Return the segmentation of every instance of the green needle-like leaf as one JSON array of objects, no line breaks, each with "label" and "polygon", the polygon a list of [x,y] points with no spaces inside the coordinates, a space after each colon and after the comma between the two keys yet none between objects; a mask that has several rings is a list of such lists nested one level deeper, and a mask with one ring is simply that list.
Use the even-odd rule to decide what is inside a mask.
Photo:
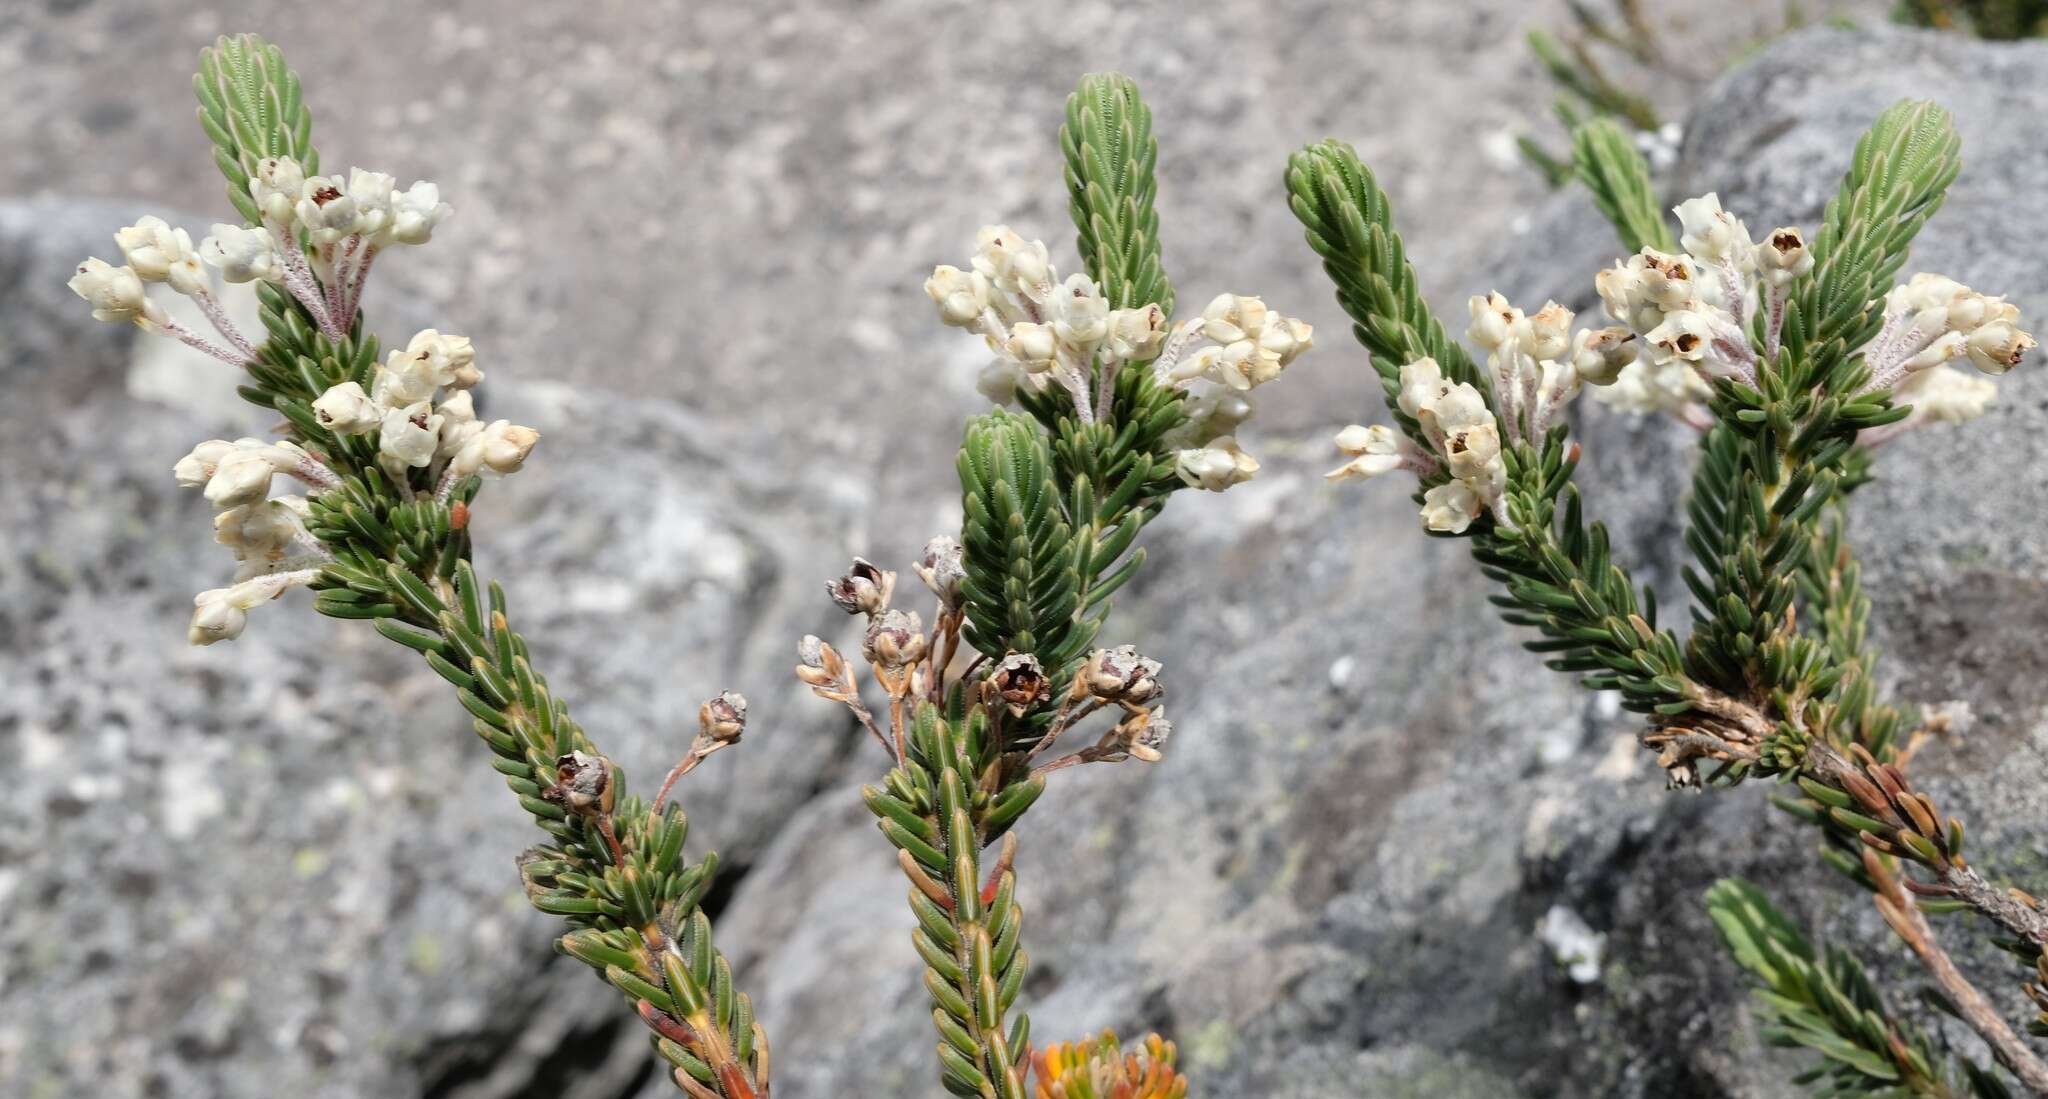
[{"label": "green needle-like leaf", "polygon": [[1573,133],[1573,167],[1577,176],[1591,192],[1599,209],[1615,228],[1626,251],[1635,252],[1648,247],[1667,253],[1676,251],[1676,243],[1656,197],[1646,161],[1620,126],[1607,117],[1597,117],[1577,127]]},{"label": "green needle-like leaf", "polygon": [[1066,120],[1060,132],[1072,218],[1078,232],[1080,251],[1089,271],[1113,309],[1156,304],[1170,317],[1174,307],[1174,291],[1162,268],[1157,214],[1155,210],[1157,146],[1151,132],[1151,116],[1132,80],[1118,73],[1085,76],[1067,101]]},{"label": "green needle-like leaf", "polygon": [[259,162],[267,157],[292,157],[300,162],[309,176],[319,172],[318,154],[310,143],[312,117],[303,100],[298,76],[287,67],[279,48],[252,34],[223,37],[201,53],[200,72],[193,78],[200,122],[216,147],[216,163],[226,180],[229,199],[251,225],[261,221],[247,185]]}]

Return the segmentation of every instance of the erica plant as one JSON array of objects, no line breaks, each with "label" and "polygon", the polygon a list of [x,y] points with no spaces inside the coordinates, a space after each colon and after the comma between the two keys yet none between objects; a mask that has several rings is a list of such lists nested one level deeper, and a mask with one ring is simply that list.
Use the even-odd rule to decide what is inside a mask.
[{"label": "erica plant", "polygon": [[[1993,395],[1991,382],[2034,347],[2011,303],[1928,273],[1901,280],[1911,241],[1937,210],[1960,166],[1958,138],[1940,107],[1907,101],[1887,110],[1857,144],[1841,187],[1814,233],[1789,225],[1756,237],[1710,194],[1678,205],[1678,234],[1657,208],[1645,162],[1615,124],[1595,121],[1576,133],[1574,167],[1633,254],[1595,279],[1610,326],[1575,330],[1573,313],[1554,303],[1528,314],[1496,294],[1470,301],[1469,353],[1422,303],[1384,194],[1350,148],[1328,141],[1295,154],[1286,177],[1291,204],[1354,322],[1388,401],[1391,425],[1346,428],[1337,442],[1350,458],[1333,479],[1412,474],[1426,529],[1466,540],[1508,624],[1535,632],[1526,645],[1591,689],[1617,691],[1673,786],[1726,786],[1761,777],[1782,783],[1781,805],[1820,833],[1825,861],[1860,886],[1927,971],[1940,1000],[1979,1033],[2010,1077],[2032,1094],[2048,1094],[2048,1067],[1938,945],[1930,917],[1964,910],[2013,953],[2038,1004],[2048,911],[2026,891],[1987,879],[1964,855],[1964,823],[1942,814],[1908,774],[1914,749],[1943,722],[1880,699],[1847,513],[1854,490],[1877,475],[1879,446],[1919,424],[1970,419]],[[1760,978],[1772,1038],[1819,1051],[1822,1094],[2006,1095],[2001,1079],[1898,1022],[1853,957],[1837,947],[1817,952],[1754,888],[1728,881],[1707,902],[1737,961]],[[1699,455],[1685,515],[1690,629],[1661,625],[1652,592],[1636,585],[1572,482],[1579,451],[1565,410],[1584,387],[1624,409],[1667,412],[1698,429]]]}]

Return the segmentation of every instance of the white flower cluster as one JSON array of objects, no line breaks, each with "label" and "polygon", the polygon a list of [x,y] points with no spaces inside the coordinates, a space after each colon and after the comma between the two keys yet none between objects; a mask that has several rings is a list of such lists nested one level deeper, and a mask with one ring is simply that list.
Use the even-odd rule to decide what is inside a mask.
[{"label": "white flower cluster", "polygon": [[[475,416],[471,388],[482,380],[469,338],[425,330],[379,365],[370,390],[353,381],[332,386],[312,404],[316,419],[337,437],[377,432],[377,463],[400,485],[410,485],[413,470],[427,469],[438,499],[445,499],[461,480],[473,474],[506,475],[518,470],[538,440],[537,431],[502,420],[485,423]],[[198,488],[217,509],[215,538],[232,549],[239,564],[232,587],[201,592],[189,636],[197,645],[240,636],[248,610],[294,586],[312,582],[331,556],[303,527],[308,501],[300,496],[269,497],[274,476],[284,474],[303,481],[314,495],[338,485],[340,479],[317,457],[293,442],[246,438],[203,442],[173,468],[181,485]]]},{"label": "white flower cluster", "polygon": [[1985,296],[1947,277],[1920,272],[1887,294],[1884,327],[1863,352],[1872,370],[1871,388],[1893,388],[1917,374],[1963,358],[1985,375],[1999,375],[2008,372],[2037,343],[2031,335],[2018,327],[2019,309],[2001,296]]},{"label": "white flower cluster", "polygon": [[[436,493],[443,496],[460,480],[478,472],[503,476],[517,471],[539,438],[537,431],[502,420],[487,422],[477,419],[470,391],[484,376],[474,365],[471,340],[430,329],[417,333],[403,350],[393,351],[378,367],[369,392],[354,381],[333,386],[312,404],[320,423],[341,437],[378,431],[378,463],[396,481],[408,481],[412,470],[441,465]],[[442,389],[454,391],[436,400]]]},{"label": "white flower cluster", "polygon": [[1706,377],[1737,377],[1754,385],[1757,362],[1746,326],[1758,303],[1760,286],[1769,288],[1773,336],[1782,317],[1785,287],[1814,263],[1797,228],[1775,229],[1762,247],[1753,244],[1744,224],[1721,209],[1715,194],[1681,202],[1675,211],[1681,220],[1683,254],[1669,254],[1648,248],[1596,276],[1596,288],[1610,317],[1641,338],[1643,350],[1637,361],[1598,385],[1609,387],[1597,398],[1633,411],[1665,411],[1704,426],[1703,403],[1711,392]]},{"label": "white flower cluster", "polygon": [[1353,460],[1326,475],[1331,480],[1366,479],[1404,469],[1426,479],[1447,470],[1450,479],[1425,491],[1421,515],[1428,530],[1462,534],[1478,516],[1499,506],[1506,482],[1500,426],[1479,389],[1469,384],[1448,382],[1434,358],[1423,358],[1402,367],[1397,405],[1407,415],[1415,419],[1430,448],[1425,450],[1389,427],[1350,425],[1337,435],[1337,446]]},{"label": "white flower cluster", "polygon": [[[1753,242],[1744,224],[1723,209],[1712,193],[1678,204],[1683,254],[1671,255],[1648,248],[1598,275],[1595,284],[1609,315],[1641,339],[1645,354],[1610,380],[1586,379],[1604,387],[1596,397],[1632,412],[1668,412],[1702,428],[1712,422],[1702,406],[1711,393],[1708,379],[1727,376],[1755,385],[1759,363],[1776,356],[1790,283],[1812,270],[1814,260],[1798,227],[1782,227]],[[1938,275],[1917,274],[1887,295],[1884,323],[1879,335],[1860,350],[1872,374],[1865,391],[1890,388],[1899,402],[1915,405],[1912,421],[1956,422],[1980,414],[1995,391],[1990,384],[1944,365],[1963,358],[1986,374],[2001,374],[2013,366],[2036,341],[2018,327],[2017,307]],[[1753,347],[1749,331],[1759,308],[1763,311],[1763,348]]]},{"label": "white flower cluster", "polygon": [[[388,244],[425,244],[437,224],[452,212],[433,183],[421,181],[400,192],[392,176],[353,168],[345,180],[339,176],[306,176],[301,165],[288,157],[263,160],[249,182],[250,194],[263,218],[257,228],[218,224],[195,248],[188,233],[151,215],[117,232],[116,241],[126,262],[118,267],[93,257],[81,264],[68,285],[91,305],[96,320],[134,323],[236,364],[255,358],[255,345],[234,329],[214,296],[209,266],[230,284],[263,281],[281,284],[306,307],[329,338],[339,342],[353,322],[373,259]],[[195,302],[230,345],[224,348],[174,322],[146,293],[146,283],[161,282]],[[298,240],[301,228],[312,245],[311,255],[278,242]]]},{"label": "white flower cluster", "polygon": [[1222,293],[1210,302],[1201,317],[1173,327],[1158,305],[1114,310],[1089,276],[1076,273],[1061,280],[1042,241],[1025,239],[1004,225],[982,228],[969,269],[941,265],[924,284],[944,323],[980,333],[997,357],[983,369],[978,388],[994,402],[1008,403],[1020,385],[1041,391],[1054,383],[1069,393],[1080,420],[1093,423],[1112,401],[1118,369],[1125,363],[1153,360],[1153,376],[1186,392],[1187,423],[1168,441],[1178,449],[1177,471],[1188,485],[1218,491],[1252,477],[1259,463],[1239,447],[1234,431],[1253,411],[1246,392],[1277,377],[1313,340],[1309,324],[1271,312],[1258,297]]},{"label": "white flower cluster", "polygon": [[1471,298],[1468,337],[1486,351],[1493,402],[1473,384],[1448,381],[1434,358],[1424,358],[1402,366],[1397,406],[1418,425],[1427,450],[1389,427],[1349,425],[1337,435],[1338,448],[1353,459],[1326,476],[1333,481],[1368,478],[1403,469],[1428,479],[1446,471],[1450,479],[1426,490],[1421,515],[1428,530],[1462,534],[1480,515],[1491,512],[1499,522],[1507,522],[1502,503],[1506,479],[1503,446],[1540,442],[1585,382],[1610,383],[1634,356],[1634,341],[1626,329],[1573,330],[1574,313],[1552,301],[1530,316],[1496,293]]},{"label": "white flower cluster", "polygon": [[280,474],[297,478],[318,491],[334,486],[337,478],[321,461],[294,443],[247,438],[233,441],[213,439],[200,444],[174,466],[174,476],[182,486],[200,489],[217,510],[214,524],[216,541],[229,547],[238,563],[231,586],[199,593],[188,635],[192,643],[203,645],[239,636],[246,624],[246,612],[294,586],[311,582],[331,555],[303,528],[308,503],[302,495],[270,496],[273,480]]},{"label": "white flower cluster", "polygon": [[315,246],[323,248],[353,238],[360,238],[361,247],[378,248],[392,243],[414,245],[427,243],[435,227],[453,211],[441,198],[437,184],[420,180],[404,191],[397,190],[394,176],[352,167],[347,176],[307,176],[302,166],[290,157],[263,160],[249,182],[250,192],[267,224],[303,225]]},{"label": "white flower cluster", "polygon": [[[233,363],[253,358],[254,347],[231,328],[214,294],[207,266],[217,268],[228,282],[273,278],[277,271],[273,245],[266,230],[215,225],[214,233],[195,247],[187,232],[151,215],[117,231],[114,238],[126,262],[117,266],[93,256],[81,263],[67,285],[90,305],[95,319],[115,323],[134,323],[148,331],[171,336]],[[173,292],[191,299],[233,346],[232,350],[220,347],[177,324],[147,293],[147,283],[166,283]]]},{"label": "white flower cluster", "polygon": [[1468,339],[1486,351],[1492,392],[1509,444],[1540,441],[1584,384],[1608,385],[1636,357],[1636,344],[1629,330],[1618,327],[1572,330],[1575,314],[1552,300],[1528,316],[1497,292],[1469,299]]}]

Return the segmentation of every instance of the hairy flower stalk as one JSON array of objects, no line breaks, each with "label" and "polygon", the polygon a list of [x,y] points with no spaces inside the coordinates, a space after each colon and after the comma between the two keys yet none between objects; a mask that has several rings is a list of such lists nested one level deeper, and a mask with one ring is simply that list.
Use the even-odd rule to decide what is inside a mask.
[{"label": "hairy flower stalk", "polygon": [[1260,298],[1223,293],[1195,317],[1173,322],[1173,292],[1159,264],[1151,119],[1130,80],[1091,75],[1069,99],[1061,143],[1084,272],[1060,277],[1045,245],[1002,225],[982,229],[968,267],[939,266],[925,285],[942,323],[978,334],[995,357],[982,375],[984,394],[1024,411],[993,410],[970,423],[957,464],[963,493],[964,529],[932,539],[914,570],[935,601],[930,629],[917,612],[899,607],[897,574],[861,559],[825,587],[833,603],[862,622],[860,651],[886,704],[869,706],[852,661],[816,636],[802,640],[796,676],[821,697],[845,705],[895,766],[862,794],[909,880],[914,944],[924,962],[942,1082],[953,1095],[1021,1099],[1035,1059],[1039,1096],[1182,1096],[1186,1083],[1172,1072],[1172,1044],[1153,1039],[1125,1065],[1112,1040],[1032,1053],[1028,1017],[1014,1008],[1027,970],[1014,868],[1017,823],[1055,774],[1087,763],[1159,762],[1172,728],[1162,708],[1162,666],[1130,646],[1092,647],[1114,593],[1143,563],[1136,536],[1173,493],[1186,487],[1222,491],[1257,471],[1233,434],[1252,411],[1244,393],[1277,377],[1313,341],[1308,325],[1271,311]]},{"label": "hairy flower stalk", "polygon": [[[1593,689],[1618,689],[1673,786],[1726,785],[1760,774],[1794,783],[1802,796],[1779,803],[1822,829],[1828,863],[1860,884],[2013,1079],[2034,1094],[2048,1096],[2048,1069],[1947,961],[1920,913],[1968,908],[1990,920],[2032,974],[2048,948],[2048,909],[2025,892],[1989,882],[1962,856],[1964,825],[1941,815],[1905,773],[1912,747],[1933,730],[1877,699],[1864,631],[1869,609],[1844,532],[1847,495],[1872,477],[1872,447],[1918,423],[1966,421],[1990,399],[1989,385],[1947,365],[1965,360],[1985,375],[2010,370],[2034,344],[2010,303],[1929,274],[1895,284],[1909,244],[1957,172],[1957,142],[1946,113],[1928,104],[1901,103],[1877,119],[1817,233],[1781,226],[1758,240],[1710,194],[1677,205],[1678,234],[1654,207],[1646,166],[1609,122],[1588,123],[1576,137],[1577,170],[1633,254],[1595,281],[1612,328],[1572,331],[1572,314],[1554,304],[1527,315],[1497,294],[1471,299],[1468,339],[1486,355],[1483,367],[1450,338],[1419,297],[1384,195],[1348,146],[1324,142],[1296,154],[1287,177],[1292,204],[1372,359],[1393,411],[1394,426],[1348,427],[1337,438],[1348,460],[1333,480],[1414,473],[1428,530],[1470,538],[1483,573],[1504,585],[1503,618],[1542,635],[1528,645]],[[1837,1084],[1931,1095],[2006,1094],[1990,1073],[1893,1025],[1852,957],[1817,958],[1759,898],[1727,885],[1708,901],[1738,960],[1772,987],[1772,1014],[1829,1059]],[[1625,410],[1668,413],[1701,430],[1701,457],[1688,506],[1686,581],[1698,601],[1689,637],[1658,626],[1655,606],[1611,556],[1604,528],[1587,522],[1571,476],[1579,454],[1561,407],[1583,386]]]},{"label": "hairy flower stalk", "polygon": [[[701,1099],[767,1099],[768,1045],[697,907],[715,871],[715,855],[692,865],[681,855],[688,821],[666,798],[671,785],[705,757],[741,739],[746,700],[728,691],[704,704],[698,736],[652,805],[626,792],[623,776],[590,740],[531,662],[527,641],[511,627],[503,590],[480,581],[471,563],[470,518],[484,481],[518,472],[539,440],[532,428],[477,417],[471,392],[483,380],[469,339],[428,329],[384,356],[363,323],[359,300],[373,260],[387,245],[424,243],[450,209],[430,182],[398,192],[389,176],[354,169],[347,177],[320,177],[298,82],[275,47],[247,36],[222,40],[202,54],[198,111],[245,226],[221,224],[195,249],[184,232],[150,217],[117,233],[125,267],[88,260],[71,283],[102,320],[136,323],[209,351],[243,371],[242,397],[284,417],[281,439],[206,440],[177,462],[173,475],[215,507],[214,534],[238,562],[231,585],[198,595],[189,638],[202,645],[239,637],[250,611],[299,586],[315,591],[314,608],[336,618],[371,620],[381,634],[415,651],[452,687],[515,797],[547,837],[517,860],[531,903],[572,925],[556,947],[596,968],[636,1009],[681,1091]],[[267,337],[258,344],[233,329],[215,297],[208,266],[229,283],[254,283]],[[154,281],[194,299],[234,350],[213,345],[172,324],[144,291]],[[278,478],[296,480],[303,493],[271,496]]]}]

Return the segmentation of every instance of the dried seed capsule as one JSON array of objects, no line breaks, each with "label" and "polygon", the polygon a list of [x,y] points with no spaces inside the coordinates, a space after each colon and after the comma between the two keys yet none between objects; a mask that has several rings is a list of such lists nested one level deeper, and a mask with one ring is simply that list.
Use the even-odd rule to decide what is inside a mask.
[{"label": "dried seed capsule", "polygon": [[739,741],[745,728],[748,704],[744,696],[738,692],[726,690],[703,703],[699,713],[701,731],[703,736],[716,743],[733,743]]}]

